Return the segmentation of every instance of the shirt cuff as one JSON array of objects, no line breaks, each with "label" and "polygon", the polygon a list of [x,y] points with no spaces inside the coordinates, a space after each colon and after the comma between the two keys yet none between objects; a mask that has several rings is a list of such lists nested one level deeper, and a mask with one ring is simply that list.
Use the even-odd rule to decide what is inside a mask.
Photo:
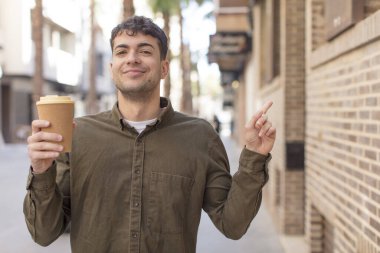
[{"label": "shirt cuff", "polygon": [[47,190],[55,186],[56,176],[57,172],[56,171],[56,162],[53,162],[52,166],[46,171],[42,173],[33,173],[32,169],[30,166],[26,189],[28,190],[32,189],[37,190]]},{"label": "shirt cuff", "polygon": [[265,176],[267,179],[268,175],[268,165],[272,157],[270,153],[266,156],[253,151],[251,151],[246,148],[244,148],[240,156],[240,161],[239,159],[240,167],[241,169],[247,173],[251,174],[255,174],[265,172]]}]

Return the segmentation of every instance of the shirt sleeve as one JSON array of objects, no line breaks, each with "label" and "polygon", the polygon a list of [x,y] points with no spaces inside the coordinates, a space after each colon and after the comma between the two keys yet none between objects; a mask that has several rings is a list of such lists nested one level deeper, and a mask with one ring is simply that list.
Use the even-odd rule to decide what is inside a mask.
[{"label": "shirt sleeve", "polygon": [[245,234],[251,222],[258,212],[262,199],[262,189],[268,180],[268,163],[271,159],[271,155],[265,156],[244,148],[240,156],[238,170],[232,178],[229,172],[229,165],[227,155],[223,144],[218,137],[211,145],[209,150],[210,160],[208,170],[207,182],[203,207],[217,228],[227,237],[233,239],[239,239]]},{"label": "shirt sleeve", "polygon": [[37,174],[33,173],[31,168],[28,176],[27,185],[27,193],[24,202],[23,211],[28,229],[34,241],[43,246],[47,246],[58,238],[65,230],[70,220],[70,190],[69,159],[67,154],[62,154],[45,173]]}]

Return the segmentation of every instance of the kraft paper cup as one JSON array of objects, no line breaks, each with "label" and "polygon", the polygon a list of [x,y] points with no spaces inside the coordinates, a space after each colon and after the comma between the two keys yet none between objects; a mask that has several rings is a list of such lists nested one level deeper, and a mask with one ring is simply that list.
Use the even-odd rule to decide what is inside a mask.
[{"label": "kraft paper cup", "polygon": [[71,150],[73,129],[74,105],[74,101],[70,97],[66,96],[48,95],[50,96],[40,97],[40,100],[36,103],[38,114],[39,120],[46,120],[50,122],[50,126],[48,128],[44,128],[41,130],[45,132],[56,133],[62,135],[63,139],[59,144],[63,145],[64,149],[62,152],[70,152]]}]

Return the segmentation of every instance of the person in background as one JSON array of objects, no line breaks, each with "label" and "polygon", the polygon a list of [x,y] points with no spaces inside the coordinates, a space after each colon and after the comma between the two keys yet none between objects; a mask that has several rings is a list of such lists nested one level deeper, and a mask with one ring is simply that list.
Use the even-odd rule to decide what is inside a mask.
[{"label": "person in background", "polygon": [[70,223],[71,248],[73,253],[140,252],[149,253],[194,253],[196,249],[197,232],[203,208],[217,228],[228,238],[239,239],[244,235],[260,207],[262,198],[262,189],[268,179],[268,163],[271,158],[270,152],[275,142],[276,131],[266,115],[273,102],[267,102],[245,126],[245,146],[241,152],[239,170],[231,177],[227,154],[219,136],[207,121],[174,111],[169,99],[160,96],[160,80],[165,78],[169,70],[169,64],[166,58],[168,47],[167,38],[162,30],[148,18],[135,16],[114,27],[111,37],[112,60],[110,64],[111,75],[118,91],[118,100],[112,110],[75,119],[72,153],[61,153],[61,135],[40,131],[50,125],[48,121],[36,120],[32,121],[32,133],[28,140],[28,151],[31,165],[24,204],[24,212],[27,226],[33,239],[40,245],[47,246],[59,237]]},{"label": "person in background", "polygon": [[219,134],[220,132],[221,123],[217,115],[215,114],[214,113],[213,119],[214,127],[216,132]]}]

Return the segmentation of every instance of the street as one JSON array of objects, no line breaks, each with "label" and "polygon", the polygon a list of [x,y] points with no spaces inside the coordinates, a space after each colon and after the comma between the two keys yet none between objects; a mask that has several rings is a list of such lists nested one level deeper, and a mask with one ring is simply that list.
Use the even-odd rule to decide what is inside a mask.
[{"label": "street", "polygon": [[26,182],[28,171],[29,162],[28,162],[26,145],[20,144],[14,144],[10,145],[5,145],[0,151],[0,192],[2,192],[0,223],[0,253],[46,253],[50,252],[59,253],[66,253],[70,252],[69,236],[66,234],[62,236],[55,242],[47,248],[42,247],[34,243],[28,231],[24,220],[23,209],[23,200],[26,193]]},{"label": "street", "polygon": [[[69,235],[65,234],[49,246],[45,248],[38,245],[33,242],[26,227],[22,210],[23,199],[26,192],[25,188],[28,170],[27,146],[23,144],[11,144],[0,149],[0,190],[3,194],[3,198],[1,202],[0,229],[0,253],[42,253],[46,252],[63,253],[70,253]],[[207,215],[203,213],[198,235],[197,253],[228,253],[232,252],[241,253],[283,253],[280,241],[273,226],[269,216],[266,211],[263,204],[257,216],[252,223],[246,235],[241,239],[237,241],[230,240],[224,237],[213,225]],[[230,160],[232,173],[234,173],[238,163],[238,159],[239,151],[231,139],[224,137],[223,140],[226,146]]]}]

